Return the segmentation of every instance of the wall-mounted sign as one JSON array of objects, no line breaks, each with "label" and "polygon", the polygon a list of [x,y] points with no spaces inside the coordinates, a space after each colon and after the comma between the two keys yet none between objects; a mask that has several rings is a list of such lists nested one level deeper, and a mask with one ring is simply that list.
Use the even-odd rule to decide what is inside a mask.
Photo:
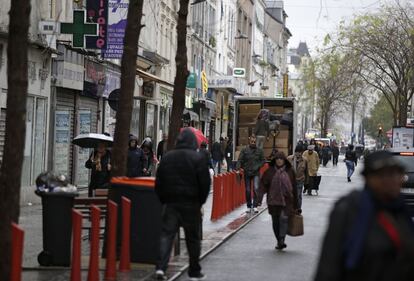
[{"label": "wall-mounted sign", "polygon": [[245,68],[234,68],[233,71],[233,77],[239,77],[244,78],[246,74],[246,72]]},{"label": "wall-mounted sign", "polygon": [[288,82],[289,78],[288,74],[283,74],[283,97],[288,97],[289,88],[288,87]]},{"label": "wall-mounted sign", "polygon": [[201,74],[201,78],[202,90],[203,94],[206,94],[208,91],[208,81],[207,76],[205,71],[202,71]]},{"label": "wall-mounted sign", "polygon": [[187,80],[186,87],[190,89],[195,89],[196,87],[196,81],[197,77],[196,73],[192,72],[191,72],[188,77]]},{"label": "wall-mounted sign", "polygon": [[100,0],[86,0],[87,18],[87,23],[93,23],[98,24],[98,32],[97,36],[91,36],[86,39],[86,48],[91,49],[98,49],[102,50],[106,49],[107,45],[108,21],[108,1]]},{"label": "wall-mounted sign", "polygon": [[92,61],[85,59],[85,68],[84,89],[83,94],[87,96],[94,97],[100,97],[103,95],[106,83],[105,66]]},{"label": "wall-mounted sign", "polygon": [[124,44],[123,43],[125,32],[129,2],[129,0],[106,0],[109,6],[108,17],[108,24],[107,22],[108,33],[107,37],[108,41],[107,47],[103,54],[104,58],[117,59],[121,59],[122,57]]},{"label": "wall-mounted sign", "polygon": [[73,23],[60,23],[60,29],[62,34],[70,34],[73,36],[72,45],[75,48],[85,48],[85,42],[89,37],[93,35],[97,36],[97,31],[98,29],[96,24],[86,23],[86,14],[84,10],[73,10]]},{"label": "wall-mounted sign", "polygon": [[152,98],[154,94],[154,89],[155,85],[154,82],[144,82],[143,85],[143,95],[147,97],[151,97]]}]

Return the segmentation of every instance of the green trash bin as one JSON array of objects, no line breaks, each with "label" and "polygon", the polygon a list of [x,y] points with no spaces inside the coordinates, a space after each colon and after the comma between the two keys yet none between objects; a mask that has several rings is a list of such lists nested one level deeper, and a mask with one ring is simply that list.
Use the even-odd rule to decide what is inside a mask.
[{"label": "green trash bin", "polygon": [[156,264],[159,254],[160,240],[162,221],[161,219],[162,205],[154,191],[155,183],[155,178],[144,177],[142,178],[131,178],[121,177],[119,178],[113,178],[111,182],[111,198],[118,204],[117,245],[118,258],[119,257],[122,233],[122,217],[121,198],[126,196],[131,202],[131,214],[130,237],[130,252],[131,262],[135,262],[151,264]]}]

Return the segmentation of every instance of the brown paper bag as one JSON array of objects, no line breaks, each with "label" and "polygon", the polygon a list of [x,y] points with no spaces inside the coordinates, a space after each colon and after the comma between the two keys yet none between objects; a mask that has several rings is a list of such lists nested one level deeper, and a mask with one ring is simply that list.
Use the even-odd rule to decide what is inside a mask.
[{"label": "brown paper bag", "polygon": [[294,215],[289,216],[288,221],[288,230],[287,234],[290,236],[300,236],[304,234],[303,216],[298,214],[294,214]]}]

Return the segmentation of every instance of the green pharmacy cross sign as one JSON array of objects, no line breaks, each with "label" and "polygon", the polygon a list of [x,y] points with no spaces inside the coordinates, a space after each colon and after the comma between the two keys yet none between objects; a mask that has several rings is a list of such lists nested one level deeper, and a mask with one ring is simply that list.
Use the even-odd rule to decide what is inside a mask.
[{"label": "green pharmacy cross sign", "polygon": [[85,48],[85,36],[97,36],[98,25],[93,23],[86,23],[86,12],[83,10],[73,10],[73,23],[60,23],[60,29],[62,34],[72,34],[73,38],[73,44],[72,42],[74,48]]}]

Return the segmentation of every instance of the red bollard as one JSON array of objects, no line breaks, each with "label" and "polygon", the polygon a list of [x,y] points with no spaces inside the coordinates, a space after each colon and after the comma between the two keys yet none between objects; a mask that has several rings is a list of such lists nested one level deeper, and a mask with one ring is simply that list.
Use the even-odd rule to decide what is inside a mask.
[{"label": "red bollard", "polygon": [[226,206],[226,210],[225,214],[231,213],[230,212],[231,208],[231,198],[230,200],[231,193],[231,189],[230,174],[228,173],[225,174],[226,183],[226,187],[225,194],[226,194],[225,198]]},{"label": "red bollard", "polygon": [[71,276],[70,280],[73,281],[81,281],[81,244],[82,218],[82,214],[78,211],[74,209],[72,209],[72,251],[71,272]]},{"label": "red bollard", "polygon": [[224,196],[224,180],[223,175],[218,175],[218,197],[217,195],[218,201],[217,199],[218,205],[218,212],[217,210],[218,215],[217,219],[221,218],[223,216],[224,212],[224,204],[223,200]]},{"label": "red bollard", "polygon": [[219,204],[218,200],[219,190],[219,178],[216,176],[214,176],[213,179],[213,192],[212,209],[210,221],[214,221],[218,219],[218,214],[219,208],[218,204]]},{"label": "red bollard", "polygon": [[10,281],[21,281],[22,264],[22,260],[24,240],[24,233],[23,229],[18,226],[17,224],[13,223],[11,223],[11,233],[12,237],[11,246],[11,264]]},{"label": "red bollard", "polygon": [[99,238],[100,218],[101,210],[92,204],[91,209],[91,234],[90,255],[88,275],[88,281],[99,281]]},{"label": "red bollard", "polygon": [[107,239],[107,244],[106,263],[105,276],[105,280],[112,281],[116,280],[116,243],[117,221],[117,204],[111,200],[108,200],[108,223],[107,232],[108,230]]},{"label": "red bollard", "polygon": [[120,256],[119,271],[122,272],[127,272],[131,270],[130,263],[130,235],[131,213],[131,201],[127,198],[122,196],[122,232],[121,251]]},{"label": "red bollard", "polygon": [[234,173],[232,172],[229,173],[230,183],[230,194],[229,198],[230,202],[230,212],[232,212],[233,211],[235,207],[234,200],[235,195],[234,190],[235,192],[234,186],[235,188]]}]

